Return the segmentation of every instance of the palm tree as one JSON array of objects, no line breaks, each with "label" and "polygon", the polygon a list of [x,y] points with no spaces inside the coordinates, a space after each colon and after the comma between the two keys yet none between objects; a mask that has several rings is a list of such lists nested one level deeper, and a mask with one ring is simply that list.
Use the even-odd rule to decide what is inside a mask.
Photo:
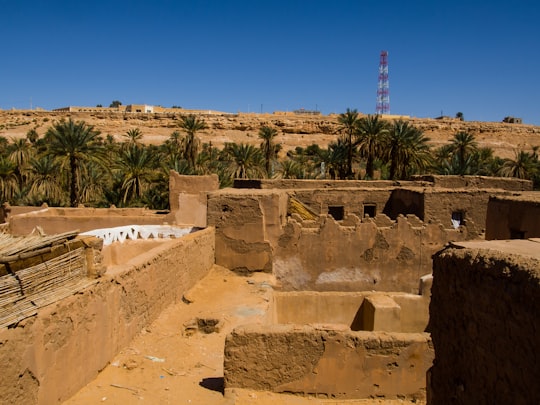
[{"label": "palm tree", "polygon": [[141,142],[143,135],[142,131],[138,128],[134,128],[136,129],[131,129],[127,131],[124,135],[124,137],[127,138],[127,142],[126,140],[128,146],[135,145],[139,145]]},{"label": "palm tree", "polygon": [[6,157],[0,156],[0,203],[11,201],[16,193],[18,188],[18,184],[16,172],[16,167],[14,163]]},{"label": "palm tree", "polygon": [[388,126],[386,122],[380,119],[380,115],[369,115],[359,119],[356,128],[356,141],[359,148],[360,156],[366,159],[366,179],[373,179],[374,175],[374,162],[377,157],[382,154],[383,148],[386,141],[386,137],[388,133]]},{"label": "palm tree", "polygon": [[449,149],[451,154],[455,156],[458,163],[459,174],[466,174],[468,167],[467,162],[469,158],[477,149],[477,144],[475,140],[474,136],[466,132],[457,132],[454,136],[450,144]]},{"label": "palm tree", "polygon": [[165,142],[164,146],[168,153],[168,154],[178,156],[182,153],[181,152],[183,145],[183,140],[184,142],[181,132],[174,130],[169,137]]},{"label": "palm tree", "polygon": [[29,170],[31,174],[31,184],[29,192],[31,200],[38,204],[45,202],[50,205],[60,205],[65,202],[66,197],[57,173],[61,171],[60,163],[50,155],[44,155],[31,160]]},{"label": "palm tree", "polygon": [[334,179],[338,178],[341,180],[347,179],[348,167],[349,169],[347,158],[349,149],[349,145],[345,143],[341,138],[336,142],[332,142],[328,145],[328,149],[326,153],[321,153],[321,158],[324,162],[329,172],[330,176]]},{"label": "palm tree", "polygon": [[301,178],[302,172],[302,168],[300,164],[294,160],[288,158],[280,163],[278,170],[278,174],[280,178],[286,179],[290,179]]},{"label": "palm tree", "polygon": [[121,176],[122,182],[121,188],[122,192],[122,200],[124,204],[128,203],[134,200],[140,200],[147,189],[152,183],[152,179],[155,175],[156,162],[154,154],[149,153],[148,149],[140,146],[133,145],[121,151],[116,166]]},{"label": "palm tree", "polygon": [[522,151],[515,151],[515,159],[506,159],[503,164],[499,172],[500,175],[506,177],[513,177],[521,179],[533,179],[540,169],[540,165],[538,160],[533,153]]},{"label": "palm tree", "polygon": [[388,133],[386,149],[386,161],[390,163],[389,175],[390,179],[402,179],[406,178],[412,174],[424,170],[430,166],[431,162],[431,158],[428,144],[429,138],[425,137],[421,131],[407,122],[399,120],[394,122]]},{"label": "palm tree", "polygon": [[185,139],[184,148],[184,157],[188,162],[193,169],[195,168],[196,158],[198,153],[199,145],[200,141],[196,137],[196,133],[203,130],[207,129],[207,126],[204,120],[197,117],[193,114],[181,116],[181,121],[179,127],[185,131],[187,135]]},{"label": "palm tree", "polygon": [[278,131],[275,129],[268,126],[262,126],[259,131],[258,136],[262,141],[260,147],[262,151],[265,161],[265,166],[267,177],[272,177],[272,173],[271,166],[272,162],[276,159],[277,154],[281,148],[281,144],[275,144],[274,139],[277,135]]},{"label": "palm tree", "polygon": [[22,138],[17,140],[13,140],[13,143],[9,147],[9,159],[15,164],[16,168],[15,169],[19,185],[19,189],[23,190],[27,176],[28,166],[30,161],[33,156],[34,152],[32,145],[28,142],[26,138]]},{"label": "palm tree", "polygon": [[100,165],[96,164],[92,162],[88,162],[79,172],[79,183],[81,184],[80,191],[80,201],[82,204],[94,206],[102,206],[106,201],[105,194],[107,189],[111,188],[113,185],[110,170],[106,169]]},{"label": "palm tree", "polygon": [[100,131],[95,130],[93,126],[87,124],[83,121],[74,122],[71,118],[67,121],[63,120],[55,123],[47,132],[46,135],[48,146],[48,154],[54,157],[60,158],[63,162],[68,164],[69,170],[69,175],[70,205],[75,208],[80,202],[78,178],[78,173],[82,163],[88,161],[103,162],[104,150],[101,145]]},{"label": "palm tree", "polygon": [[351,111],[348,107],[346,112],[339,115],[338,120],[339,125],[340,123],[340,130],[344,132],[345,136],[344,138],[344,142],[347,148],[346,175],[347,179],[348,178],[352,177],[353,173],[352,168],[352,163],[354,151],[353,136],[356,130],[358,119],[358,113],[356,109],[352,110]]},{"label": "palm tree", "polygon": [[224,150],[230,161],[230,172],[233,177],[243,179],[258,177],[262,175],[263,158],[260,150],[252,145],[241,143],[242,144],[230,143],[226,145]]}]

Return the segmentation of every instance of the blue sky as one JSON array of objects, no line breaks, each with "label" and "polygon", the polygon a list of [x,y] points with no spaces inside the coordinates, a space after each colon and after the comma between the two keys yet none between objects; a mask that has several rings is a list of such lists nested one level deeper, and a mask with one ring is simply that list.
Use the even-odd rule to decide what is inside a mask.
[{"label": "blue sky", "polygon": [[50,109],[71,105],[108,106],[114,99],[126,104],[147,104],[237,112],[272,112],[278,110],[317,109],[326,114],[352,108],[365,113],[375,113],[379,56],[382,50],[389,51],[390,113],[420,117],[453,116],[460,110],[466,120],[499,121],[507,115],[522,117],[525,123],[540,125],[540,3],[535,0],[496,1],[322,1],[200,0],[180,1],[167,0],[127,1],[0,0],[0,109],[39,107]]}]

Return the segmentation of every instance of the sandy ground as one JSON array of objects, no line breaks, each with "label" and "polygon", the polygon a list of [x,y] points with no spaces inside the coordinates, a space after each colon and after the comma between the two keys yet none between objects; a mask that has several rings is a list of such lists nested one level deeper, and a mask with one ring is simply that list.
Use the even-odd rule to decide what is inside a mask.
[{"label": "sandy ground", "polygon": [[[171,306],[154,322],[135,338],[131,345],[120,352],[95,379],[65,403],[70,405],[109,404],[211,404],[236,405],[259,404],[267,405],[288,404],[296,405],[311,404],[384,404],[393,405],[411,403],[403,400],[366,400],[338,401],[309,397],[303,397],[248,390],[230,389],[223,393],[223,353],[226,334],[240,324],[266,322],[267,311],[271,297],[273,280],[270,274],[257,273],[248,278],[240,276],[220,266],[215,266],[211,273],[185,295],[192,303],[182,302]],[[223,324],[219,332],[207,334],[200,332],[186,333],[186,326],[195,318],[218,318]]]}]

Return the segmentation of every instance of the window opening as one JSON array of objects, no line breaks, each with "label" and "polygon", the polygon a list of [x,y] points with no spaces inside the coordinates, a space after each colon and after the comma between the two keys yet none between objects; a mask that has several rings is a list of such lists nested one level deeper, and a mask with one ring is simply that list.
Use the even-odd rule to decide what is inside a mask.
[{"label": "window opening", "polygon": [[332,216],[335,220],[340,221],[338,220],[343,220],[344,216],[344,206],[329,206],[328,209],[328,214]]},{"label": "window opening", "polygon": [[368,216],[372,218],[374,218],[376,215],[376,204],[364,204],[364,217]]},{"label": "window opening", "polygon": [[460,226],[464,224],[464,212],[462,211],[453,211],[452,214],[451,221],[454,228],[456,229]]}]

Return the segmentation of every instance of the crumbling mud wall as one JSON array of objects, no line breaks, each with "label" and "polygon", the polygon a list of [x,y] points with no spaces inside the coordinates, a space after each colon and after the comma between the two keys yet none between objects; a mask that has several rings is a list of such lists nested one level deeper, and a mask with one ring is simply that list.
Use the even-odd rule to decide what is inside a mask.
[{"label": "crumbling mud wall", "polygon": [[533,187],[532,181],[513,178],[502,177],[480,176],[441,175],[418,175],[412,176],[411,180],[418,182],[431,183],[433,187],[456,189],[460,188],[467,189],[475,188],[478,189],[495,189],[511,191],[531,191]]},{"label": "crumbling mud wall", "polygon": [[[540,374],[539,324],[540,308],[540,243],[529,241],[492,241],[476,243],[478,247],[465,249],[451,248],[442,251],[434,256],[432,297],[430,308],[430,330],[436,354],[428,384],[428,404],[540,404],[540,386],[537,381]],[[509,253],[519,251],[524,254]],[[478,248],[481,243],[484,249]]]},{"label": "crumbling mud wall", "polygon": [[67,399],[95,377],[122,348],[126,347],[135,335],[156,318],[169,305],[180,300],[183,293],[209,272],[214,262],[214,229],[208,228],[172,241],[142,254],[139,259],[110,269],[92,286],[74,295],[41,309],[35,316],[26,319],[7,329],[0,330],[0,362],[3,368],[0,383],[0,402],[7,404],[48,404],[59,403]]},{"label": "crumbling mud wall", "polygon": [[303,221],[296,216],[288,221],[275,251],[273,271],[283,290],[350,291],[395,291],[413,293],[418,293],[419,281],[420,277],[431,272],[431,256],[449,241],[468,239],[467,231],[464,227],[457,230],[447,229],[437,223],[426,224],[413,216],[406,217],[400,216],[395,222],[383,215],[374,219],[365,218],[361,221],[354,215],[339,223],[329,216],[321,217],[319,221]]},{"label": "crumbling mud wall", "polygon": [[487,209],[486,232],[486,240],[501,239],[515,239],[536,238],[540,238],[540,193],[527,193],[521,196],[491,196],[489,200]]},{"label": "crumbling mud wall", "polygon": [[138,225],[160,225],[171,222],[172,217],[166,212],[162,213],[141,208],[43,208],[43,209],[9,217],[9,229],[11,234],[16,235],[29,235],[38,225],[43,230],[45,234],[49,235],[73,231],[85,232],[90,230],[137,224]]},{"label": "crumbling mud wall", "polygon": [[174,223],[184,225],[188,224],[198,227],[206,227],[207,223],[207,193],[211,191],[215,191],[219,189],[219,180],[217,175],[199,175],[195,176],[181,175],[171,169],[169,179],[169,195],[170,209],[174,217]]},{"label": "crumbling mud wall", "polygon": [[287,197],[284,192],[269,190],[240,190],[228,189],[208,194],[208,225],[215,227],[216,237],[216,263],[235,271],[241,272],[264,271],[268,272],[272,271],[273,252],[276,242],[281,234],[287,211]]},{"label": "crumbling mud wall", "polygon": [[331,398],[425,398],[425,374],[433,359],[433,351],[428,333],[412,334],[377,332],[354,332],[349,330],[295,325],[278,325],[270,326],[248,325],[234,329],[227,337],[225,344],[224,379],[226,389],[239,388],[284,392]]}]

